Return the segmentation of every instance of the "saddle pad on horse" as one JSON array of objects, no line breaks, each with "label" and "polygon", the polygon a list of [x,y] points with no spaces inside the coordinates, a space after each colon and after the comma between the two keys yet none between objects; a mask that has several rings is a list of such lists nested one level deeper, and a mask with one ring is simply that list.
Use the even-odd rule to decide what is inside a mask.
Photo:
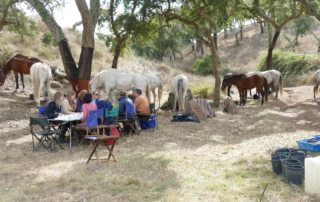
[{"label": "saddle pad on horse", "polygon": [[199,121],[202,120],[206,119],[206,117],[207,117],[205,113],[201,108],[198,103],[194,100],[190,100],[192,101],[189,101],[190,111],[191,114],[195,116],[196,116]]}]

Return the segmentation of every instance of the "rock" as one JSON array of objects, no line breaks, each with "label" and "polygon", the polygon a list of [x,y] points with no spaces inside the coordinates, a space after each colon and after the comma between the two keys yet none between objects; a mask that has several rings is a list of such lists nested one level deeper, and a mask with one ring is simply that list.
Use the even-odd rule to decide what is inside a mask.
[{"label": "rock", "polygon": [[53,81],[50,83],[50,87],[53,88],[60,88],[60,84],[57,82]]},{"label": "rock", "polygon": [[235,103],[232,99],[231,97],[226,97],[224,100],[224,107],[223,111],[227,113],[234,114],[238,113],[238,111],[237,107]]}]

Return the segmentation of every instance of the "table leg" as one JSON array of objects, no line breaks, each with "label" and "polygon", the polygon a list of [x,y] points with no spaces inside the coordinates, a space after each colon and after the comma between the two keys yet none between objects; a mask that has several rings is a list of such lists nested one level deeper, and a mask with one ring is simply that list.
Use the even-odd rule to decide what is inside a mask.
[{"label": "table leg", "polygon": [[74,128],[73,124],[70,124],[70,131],[71,129],[70,134],[70,141],[69,139],[70,145],[70,149],[72,146],[72,138],[74,130]]}]

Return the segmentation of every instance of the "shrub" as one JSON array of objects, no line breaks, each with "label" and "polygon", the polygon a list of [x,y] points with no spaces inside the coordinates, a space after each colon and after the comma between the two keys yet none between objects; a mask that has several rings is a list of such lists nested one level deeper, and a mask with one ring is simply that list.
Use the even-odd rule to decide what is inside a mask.
[{"label": "shrub", "polygon": [[202,84],[195,84],[191,86],[190,87],[191,90],[194,96],[196,97],[205,98],[203,99],[213,98],[213,86],[208,84],[200,83]]},{"label": "shrub", "polygon": [[[306,79],[307,75],[319,68],[319,57],[315,55],[304,55],[292,52],[276,50],[273,54],[272,62],[273,68],[281,72],[286,82],[286,86],[292,86],[309,83],[308,79]],[[260,61],[258,67],[260,71],[266,71],[266,53],[263,57]],[[304,78],[302,80],[302,74]]]},{"label": "shrub", "polygon": [[205,56],[197,60],[193,67],[193,72],[201,75],[206,75],[211,74],[211,63],[210,56]]},{"label": "shrub", "polygon": [[52,34],[48,32],[47,32],[43,34],[42,37],[41,42],[46,46],[52,46],[50,45],[56,46],[57,44]]}]

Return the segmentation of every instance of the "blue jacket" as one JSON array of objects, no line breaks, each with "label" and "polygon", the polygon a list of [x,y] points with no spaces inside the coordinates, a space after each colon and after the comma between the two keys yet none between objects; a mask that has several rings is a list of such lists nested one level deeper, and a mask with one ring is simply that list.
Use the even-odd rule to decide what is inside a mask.
[{"label": "blue jacket", "polygon": [[123,96],[119,98],[119,114],[120,118],[123,118],[123,114],[127,114],[127,118],[129,119],[133,119],[135,116],[136,110],[135,112],[135,107],[131,99],[130,100],[127,96]]},{"label": "blue jacket", "polygon": [[57,115],[60,113],[60,109],[62,109],[56,104],[57,103],[53,101],[49,103],[47,108],[46,111],[46,115],[48,118],[49,119],[53,119],[59,116]]}]

